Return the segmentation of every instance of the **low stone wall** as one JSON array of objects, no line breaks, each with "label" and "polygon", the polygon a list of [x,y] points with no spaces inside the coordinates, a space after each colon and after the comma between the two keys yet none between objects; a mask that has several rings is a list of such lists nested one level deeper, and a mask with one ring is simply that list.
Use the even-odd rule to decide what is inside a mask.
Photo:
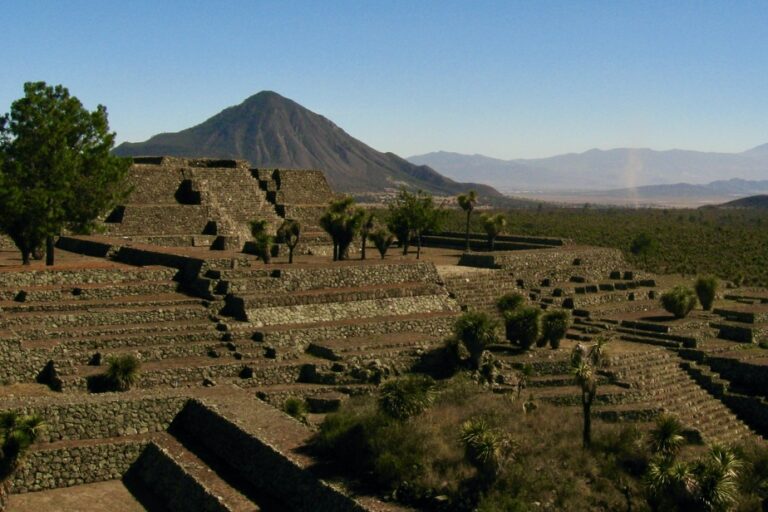
[{"label": "low stone wall", "polygon": [[340,302],[335,302],[323,304],[313,304],[279,307],[271,307],[246,310],[249,321],[259,326],[312,323],[387,316],[407,315],[432,312],[455,311],[459,310],[458,306],[445,295],[430,295],[425,296]]},{"label": "low stone wall", "polygon": [[133,439],[127,438],[111,443],[87,444],[76,446],[63,446],[56,448],[34,449],[29,452],[23,464],[12,478],[12,493],[32,492],[117,479],[121,478],[146,446],[148,442],[146,438]]},{"label": "low stone wall", "polygon": [[438,282],[439,278],[435,266],[431,263],[420,262],[405,264],[381,264],[360,266],[340,265],[329,268],[294,268],[281,270],[281,278],[287,291],[342,287],[359,287],[406,282]]},{"label": "low stone wall", "polygon": [[551,249],[544,249],[532,251],[522,251],[483,253],[472,253],[463,255],[460,261],[460,265],[472,266],[488,268],[499,268],[512,272],[515,276],[528,282],[538,283],[547,278],[555,282],[569,281],[572,276],[578,276],[590,281],[599,281],[607,279],[612,272],[626,268],[627,265],[620,250],[604,248],[591,248]]}]

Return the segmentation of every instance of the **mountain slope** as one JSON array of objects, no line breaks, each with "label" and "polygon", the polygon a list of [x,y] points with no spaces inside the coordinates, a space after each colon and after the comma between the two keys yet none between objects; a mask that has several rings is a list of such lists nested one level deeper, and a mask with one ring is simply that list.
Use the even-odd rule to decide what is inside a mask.
[{"label": "mountain slope", "polygon": [[638,187],[652,185],[668,185],[684,182],[696,185],[724,179],[737,178],[748,180],[768,179],[768,144],[740,153],[715,153],[677,150],[659,151],[641,148],[623,148],[607,150],[593,149],[585,152],[560,155],[539,159],[500,160],[478,155],[463,155],[454,153],[438,152],[410,157],[409,161],[417,164],[430,166],[453,179],[471,179],[492,185],[503,190],[560,189],[601,190]]},{"label": "mountain slope", "polygon": [[310,111],[293,101],[270,91],[263,91],[247,99],[239,105],[228,108],[199,125],[179,132],[159,134],[142,143],[123,143],[114,150],[115,154],[122,156],[158,155],[247,159],[253,167],[315,168],[324,171],[332,187],[336,190],[347,192],[377,192],[403,185],[439,193],[455,194],[474,187],[483,196],[500,196],[498,192],[489,186],[458,183],[441,175],[427,166],[415,165],[392,153],[381,153],[352,137],[326,118]]},{"label": "mountain slope", "polygon": [[768,209],[768,195],[755,195],[749,197],[741,198],[718,206],[721,208],[751,208]]}]

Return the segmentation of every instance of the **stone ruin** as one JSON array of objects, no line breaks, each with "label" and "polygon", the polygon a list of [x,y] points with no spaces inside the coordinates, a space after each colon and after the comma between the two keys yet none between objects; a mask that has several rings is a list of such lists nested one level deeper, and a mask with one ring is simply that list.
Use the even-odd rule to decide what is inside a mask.
[{"label": "stone ruin", "polygon": [[246,161],[161,157],[135,158],[128,177],[132,190],[127,203],[115,208],[105,219],[106,235],[142,243],[179,247],[190,246],[217,249],[242,249],[246,241],[251,238],[249,224],[253,220],[266,220],[273,233],[285,219],[295,219],[301,222],[306,240],[323,243],[328,240],[317,224],[321,213],[334,196],[322,172],[316,170],[250,169]]},{"label": "stone ruin", "polygon": [[[541,308],[569,308],[575,320],[561,349],[518,354],[496,346],[493,391],[515,395],[520,370],[528,364],[534,371],[525,394],[564,407],[578,407],[579,395],[568,373],[567,358],[572,345],[610,334],[615,350],[609,370],[602,377],[594,413],[599,420],[646,423],[663,411],[677,413],[693,435],[710,442],[758,439],[768,434],[768,404],[765,400],[767,358],[756,344],[768,341],[768,291],[729,289],[711,313],[698,311],[684,320],[672,321],[659,312],[658,295],[676,283],[674,278],[645,274],[629,268],[618,250],[574,246],[563,240],[507,236],[499,251],[462,254],[461,265],[418,261],[393,254],[384,260],[263,264],[241,251],[249,220],[265,217],[273,228],[285,218],[298,218],[312,234],[321,210],[334,195],[319,171],[253,170],[238,161],[163,158],[137,159],[131,173],[133,196],[106,219],[106,234],[90,237],[61,237],[60,249],[91,256],[83,264],[49,269],[0,269],[0,378],[13,391],[0,394],[0,409],[41,414],[49,427],[14,478],[11,504],[23,511],[37,509],[57,491],[76,497],[83,485],[98,486],[106,494],[136,499],[148,511],[158,502],[166,510],[247,511],[260,509],[380,511],[403,510],[315,472],[315,461],[302,450],[315,430],[280,411],[287,398],[304,399],[315,422],[350,396],[373,392],[381,381],[410,371],[451,334],[452,324],[464,309],[495,312],[495,299],[513,290]],[[92,393],[109,357],[130,353],[141,359],[141,377],[133,390],[121,393]],[[456,237],[445,233],[432,242],[433,247],[450,247]],[[318,231],[310,240],[319,251],[326,241]]]}]

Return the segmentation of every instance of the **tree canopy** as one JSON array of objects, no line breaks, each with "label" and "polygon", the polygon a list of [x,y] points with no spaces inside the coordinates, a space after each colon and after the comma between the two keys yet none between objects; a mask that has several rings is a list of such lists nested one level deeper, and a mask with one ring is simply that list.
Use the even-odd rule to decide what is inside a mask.
[{"label": "tree canopy", "polygon": [[106,108],[100,104],[92,113],[85,109],[79,100],[61,85],[49,86],[42,82],[24,84],[24,97],[14,101],[9,112],[0,118],[0,230],[10,236],[21,252],[24,264],[29,264],[29,254],[44,242],[66,229],[78,233],[88,233],[94,226],[95,220],[124,197],[129,192],[125,181],[130,161],[110,155],[116,134],[109,131]]},{"label": "tree canopy", "polygon": [[403,253],[407,255],[407,249],[411,238],[415,238],[417,243],[417,259],[420,257],[421,239],[423,234],[428,231],[434,231],[438,229],[443,219],[443,211],[435,205],[433,196],[420,190],[414,193],[403,188],[389,205],[388,219],[387,223],[389,228],[397,237],[404,249]]}]

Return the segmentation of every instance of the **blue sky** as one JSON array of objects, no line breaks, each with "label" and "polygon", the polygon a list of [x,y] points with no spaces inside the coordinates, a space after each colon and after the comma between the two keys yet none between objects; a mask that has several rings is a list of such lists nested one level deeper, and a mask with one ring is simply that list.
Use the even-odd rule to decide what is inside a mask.
[{"label": "blue sky", "polygon": [[539,157],[594,148],[629,147],[675,148],[735,152],[768,142],[768,2],[730,1],[463,1],[235,1],[130,1],[4,0],[0,5],[0,42],[3,64],[0,76],[0,111],[7,111],[12,101],[22,95],[23,82],[38,80],[65,85],[90,108],[105,104],[119,141],[141,141],[156,133],[190,127],[262,90],[273,90],[329,118],[352,135],[377,149],[406,156],[438,150],[485,154],[501,158]]}]

